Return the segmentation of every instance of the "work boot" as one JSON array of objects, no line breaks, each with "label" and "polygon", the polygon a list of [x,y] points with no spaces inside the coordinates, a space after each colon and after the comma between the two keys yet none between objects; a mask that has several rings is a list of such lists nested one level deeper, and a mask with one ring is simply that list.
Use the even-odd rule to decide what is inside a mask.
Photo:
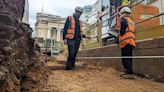
[{"label": "work boot", "polygon": [[122,72],[118,75],[120,75],[121,78],[122,76],[128,74],[126,72]]},{"label": "work boot", "polygon": [[65,70],[72,70],[72,68],[65,68]]},{"label": "work boot", "polygon": [[134,75],[132,74],[127,74],[120,76],[125,79],[135,79]]},{"label": "work boot", "polygon": [[66,67],[65,70],[73,70],[75,68]]}]

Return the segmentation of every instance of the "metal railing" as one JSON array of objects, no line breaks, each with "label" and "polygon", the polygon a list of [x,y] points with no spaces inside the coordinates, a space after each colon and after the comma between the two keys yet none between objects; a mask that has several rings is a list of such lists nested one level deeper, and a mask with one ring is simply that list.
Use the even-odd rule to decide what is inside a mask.
[{"label": "metal railing", "polygon": [[136,25],[141,23],[152,19],[160,16],[164,15],[164,12],[157,14],[149,18],[142,20],[139,21],[135,23]]},{"label": "metal railing", "polygon": [[[92,30],[93,29],[96,27],[98,27],[98,25],[100,25],[105,22],[109,21],[117,16],[118,16],[119,13],[117,13],[115,14],[109,18],[104,21],[95,23],[88,27],[89,28],[84,29],[84,31],[88,30]],[[149,21],[150,20],[161,16],[164,15],[164,12],[157,14],[148,18],[140,20],[134,23],[137,25],[138,25],[146,21]],[[97,42],[99,42],[100,39],[98,38],[101,37],[104,35],[108,34],[110,33],[105,33],[107,34],[95,35],[97,36],[90,38],[93,39],[97,38]],[[144,2],[146,0],[142,0],[138,2],[133,5],[131,3],[132,6],[129,7],[133,8],[140,4]],[[91,43],[92,42],[90,41],[87,42],[91,42],[89,43],[85,42],[88,43],[85,45],[89,44],[93,44],[93,47],[95,43]],[[111,28],[108,29],[112,30],[116,30],[117,29]],[[96,30],[99,31],[101,30]],[[97,46],[100,47],[102,46]],[[96,45],[95,47],[97,47]],[[85,47],[84,49],[86,49]],[[102,39],[101,38],[101,40],[102,40]]]},{"label": "metal railing", "polygon": [[[84,29],[84,31],[88,29],[89,28],[92,29],[93,27],[97,27],[95,26],[98,25],[105,22],[110,20],[119,15],[119,13],[117,13],[111,16],[111,17],[100,23],[93,23],[92,25],[88,26],[88,28]],[[146,0],[143,0],[131,6],[131,8],[132,8],[141,3],[145,1]],[[95,25],[95,24],[96,24],[96,25]]]}]

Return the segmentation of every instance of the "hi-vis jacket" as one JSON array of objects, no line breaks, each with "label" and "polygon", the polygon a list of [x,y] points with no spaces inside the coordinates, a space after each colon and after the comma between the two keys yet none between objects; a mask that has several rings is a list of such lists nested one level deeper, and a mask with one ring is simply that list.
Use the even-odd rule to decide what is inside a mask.
[{"label": "hi-vis jacket", "polygon": [[[69,16],[69,20],[70,22],[69,27],[67,31],[66,38],[69,39],[73,39],[75,35],[75,20],[73,16]],[[82,22],[80,20],[80,30],[78,31],[81,31],[80,34],[81,32],[81,37],[83,33],[82,32]]]},{"label": "hi-vis jacket", "polygon": [[136,46],[135,39],[135,27],[134,22],[130,19],[132,18],[126,17],[124,17],[128,23],[128,27],[126,29],[125,33],[123,35],[119,35],[119,47],[122,48],[126,46],[128,44],[133,45],[131,46]]}]

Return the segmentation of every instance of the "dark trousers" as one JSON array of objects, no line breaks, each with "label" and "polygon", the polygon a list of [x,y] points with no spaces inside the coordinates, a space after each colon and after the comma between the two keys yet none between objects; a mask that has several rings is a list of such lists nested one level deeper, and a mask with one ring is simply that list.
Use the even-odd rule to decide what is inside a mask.
[{"label": "dark trousers", "polygon": [[[125,72],[129,74],[133,74],[132,63],[132,58],[122,58],[122,62],[124,67],[126,71]],[[134,46],[133,46],[129,44],[128,44],[123,48],[121,50],[122,57],[131,56],[132,56],[132,53]]]},{"label": "dark trousers", "polygon": [[79,49],[80,44],[80,40],[75,40],[77,39],[69,40],[68,38],[67,42],[68,46],[68,53],[69,51],[68,55],[69,53],[66,65],[66,68],[74,68],[75,66],[75,59]]}]

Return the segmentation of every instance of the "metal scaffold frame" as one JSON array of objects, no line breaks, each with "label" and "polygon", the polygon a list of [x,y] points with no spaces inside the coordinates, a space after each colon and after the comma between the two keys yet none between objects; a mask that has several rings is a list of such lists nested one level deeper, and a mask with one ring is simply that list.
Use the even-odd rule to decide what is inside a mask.
[{"label": "metal scaffold frame", "polygon": [[[98,26],[105,22],[109,21],[115,17],[119,15],[118,11],[117,13],[112,16],[104,21],[101,21],[100,23],[100,21],[89,26],[88,28],[84,29],[84,31],[87,30],[91,30],[95,28],[96,27],[97,27],[100,29],[97,30],[101,31],[101,29],[99,27]],[[146,21],[159,17],[164,15],[164,12],[162,12],[160,13],[145,19],[141,20],[140,20],[134,23],[137,25]],[[130,5],[132,5],[129,7],[133,8],[141,3],[142,3],[146,0],[142,0],[134,4],[131,3]],[[93,37],[90,39],[98,38],[98,40],[100,40],[102,36],[103,35],[110,34],[108,33],[104,34],[99,35],[99,34],[94,37]],[[109,29],[113,30],[117,30],[114,28],[109,28]],[[131,1],[133,0],[129,0]],[[90,44],[92,44],[91,42]]]},{"label": "metal scaffold frame", "polygon": [[[156,59],[164,59],[164,56],[137,56],[123,57],[116,56],[112,57],[77,57],[77,59],[88,59],[86,60],[95,59],[119,59],[126,58],[141,59],[153,59],[151,58]],[[163,15],[164,15],[164,12],[162,12],[160,13],[145,19],[135,22],[136,26],[137,25],[146,21],[159,17]],[[116,14],[107,19],[108,20],[102,21],[100,22],[96,24],[96,23],[89,27],[89,29],[85,29],[85,30],[89,30],[93,29],[93,28],[98,26],[99,25],[100,25],[105,22],[110,20],[117,16],[118,16],[119,13],[116,13]],[[132,6],[129,7],[133,8],[141,3],[145,1],[146,0],[142,0],[133,5],[131,3]],[[92,38],[96,38],[99,37],[99,38],[103,35],[96,35],[98,36]],[[116,29],[111,29],[114,30]]]}]

